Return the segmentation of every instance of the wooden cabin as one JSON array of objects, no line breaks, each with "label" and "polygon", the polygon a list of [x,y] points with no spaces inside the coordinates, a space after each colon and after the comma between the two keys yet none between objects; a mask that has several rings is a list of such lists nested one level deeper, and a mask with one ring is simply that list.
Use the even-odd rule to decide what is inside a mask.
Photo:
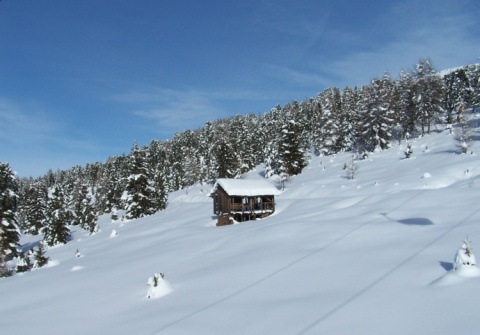
[{"label": "wooden cabin", "polygon": [[213,208],[214,214],[218,215],[218,219],[217,226],[231,224],[235,221],[241,222],[269,216],[275,211],[275,196],[281,192],[274,186],[265,180],[259,179],[252,180],[242,179],[217,179],[210,195],[213,199]]}]

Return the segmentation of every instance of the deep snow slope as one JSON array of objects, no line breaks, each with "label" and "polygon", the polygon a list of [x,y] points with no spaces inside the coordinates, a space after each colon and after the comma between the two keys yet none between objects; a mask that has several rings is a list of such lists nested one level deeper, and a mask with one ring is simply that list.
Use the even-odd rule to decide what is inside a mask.
[{"label": "deep snow slope", "polygon": [[[472,148],[474,154],[459,154],[448,131],[409,141],[413,148],[413,157],[405,160],[403,143],[358,162],[358,174],[354,180],[347,179],[343,166],[352,156],[348,153],[327,157],[314,157],[302,175],[293,177],[277,200],[277,212],[269,218],[215,228],[209,185],[197,186],[170,194],[168,209],[146,218],[124,222],[112,222],[106,215],[100,219],[101,231],[92,237],[74,227],[74,241],[47,251],[51,261],[48,267],[0,280],[0,327],[2,334],[373,334],[475,334],[480,328],[480,320],[476,313],[480,307],[480,277],[451,271],[454,255],[468,234],[475,253],[480,243],[480,209],[478,202],[480,191],[480,156],[474,153],[480,148],[476,142]],[[172,292],[155,299],[147,299],[147,279],[157,272],[163,272]],[[36,244],[41,237],[24,237],[24,248]],[[245,178],[262,178],[260,167]],[[82,257],[74,257],[78,248]]]}]

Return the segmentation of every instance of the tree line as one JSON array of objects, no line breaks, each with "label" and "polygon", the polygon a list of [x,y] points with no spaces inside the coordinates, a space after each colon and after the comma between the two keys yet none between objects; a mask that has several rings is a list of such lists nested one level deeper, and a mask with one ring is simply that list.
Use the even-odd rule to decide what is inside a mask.
[{"label": "tree line", "polygon": [[55,172],[51,170],[41,177],[17,179],[7,163],[0,163],[0,214],[3,225],[0,235],[0,263],[19,256],[18,243],[20,231],[26,234],[43,234],[47,246],[68,242],[70,235],[69,226],[78,225],[93,235],[98,229],[97,221],[98,215],[109,213],[115,219],[119,210],[124,211],[126,220],[138,218],[167,208],[167,193],[199,183],[209,183],[218,178],[238,178],[262,162],[265,166],[265,177],[278,176],[282,179],[301,173],[312,155],[329,155],[345,151],[351,151],[360,155],[389,148],[393,144],[414,135],[425,135],[440,125],[451,127],[460,121],[464,111],[471,107],[480,105],[480,65],[470,65],[459,68],[442,75],[437,72],[429,59],[420,59],[413,70],[401,73],[393,80],[388,72],[363,87],[327,88],[310,99],[294,100],[284,106],[277,105],[262,116],[248,114],[206,122],[202,128],[175,134],[172,139],[164,141],[153,140],[149,145],[140,146],[135,142],[129,154],[111,157],[104,163],[94,163]]}]

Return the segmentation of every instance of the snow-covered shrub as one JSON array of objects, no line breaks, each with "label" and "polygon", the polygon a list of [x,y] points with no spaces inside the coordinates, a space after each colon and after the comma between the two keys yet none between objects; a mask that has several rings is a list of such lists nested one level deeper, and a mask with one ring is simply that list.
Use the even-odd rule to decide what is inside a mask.
[{"label": "snow-covered shrub", "polygon": [[462,153],[467,153],[471,146],[472,138],[472,130],[469,124],[471,119],[470,116],[463,116],[460,120],[458,125],[454,131],[454,139],[456,146],[460,149]]},{"label": "snow-covered shrub", "polygon": [[0,256],[0,278],[5,277],[9,277],[13,275],[13,269],[9,267],[8,263],[5,259],[5,258],[1,253]]},{"label": "snow-covered shrub", "polygon": [[158,298],[167,294],[171,292],[173,290],[172,289],[169,283],[164,278],[164,273],[155,273],[153,277],[148,278],[147,285],[147,293],[146,297],[150,299],[151,298]]},{"label": "snow-covered shrub", "polygon": [[16,271],[17,273],[26,272],[32,269],[33,265],[27,252],[27,254],[26,254],[22,252],[19,252],[18,258],[16,266]]},{"label": "snow-covered shrub", "polygon": [[407,158],[408,160],[413,153],[413,149],[412,149],[410,144],[408,144],[406,150],[404,152],[406,160]]},{"label": "snow-covered shrub", "polygon": [[347,178],[353,180],[357,174],[358,172],[358,166],[356,163],[356,156],[354,155],[352,155],[351,160],[347,163],[345,165],[345,169],[347,174]]},{"label": "snow-covered shrub", "polygon": [[34,253],[33,258],[34,258],[34,262],[33,266],[36,268],[40,268],[47,264],[50,258],[45,255],[46,251],[46,247],[44,242],[40,242],[37,248]]},{"label": "snow-covered shrub", "polygon": [[462,245],[458,250],[455,256],[454,261],[454,269],[457,270],[465,266],[476,266],[476,260],[469,242],[468,238],[463,241]]}]

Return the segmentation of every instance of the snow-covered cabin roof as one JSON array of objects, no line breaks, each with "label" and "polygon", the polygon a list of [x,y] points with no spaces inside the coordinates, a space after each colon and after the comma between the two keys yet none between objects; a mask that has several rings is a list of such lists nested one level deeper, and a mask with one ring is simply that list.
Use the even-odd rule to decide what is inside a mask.
[{"label": "snow-covered cabin roof", "polygon": [[228,179],[222,178],[217,180],[211,192],[212,195],[216,190],[219,185],[231,196],[249,196],[272,195],[277,195],[281,193],[281,191],[267,181],[260,179]]}]

